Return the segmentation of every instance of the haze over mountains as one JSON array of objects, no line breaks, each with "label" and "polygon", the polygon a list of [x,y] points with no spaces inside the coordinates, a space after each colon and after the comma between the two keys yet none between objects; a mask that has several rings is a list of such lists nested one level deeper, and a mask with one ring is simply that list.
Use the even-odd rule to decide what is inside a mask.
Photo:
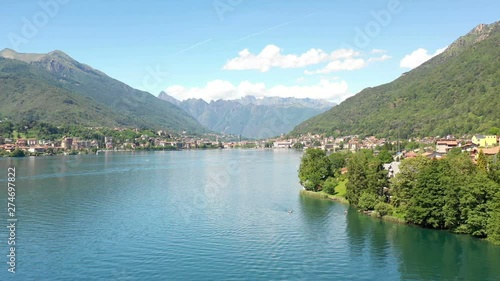
[{"label": "haze over mountains", "polygon": [[222,100],[212,101],[209,103],[202,99],[189,99],[180,101],[170,96],[167,93],[163,92],[159,94],[159,98],[170,102],[182,108],[192,116],[196,118],[200,123],[212,131],[230,134],[239,135],[250,138],[267,138],[286,133],[293,129],[296,125],[305,120],[329,109],[336,104],[321,100],[307,99],[272,97],[257,98],[253,96],[246,96],[240,99],[230,100]]},{"label": "haze over mountains", "polygon": [[390,83],[364,90],[323,114],[316,116],[298,125],[290,134],[295,135],[307,133],[325,133],[331,135],[348,135],[352,134],[388,136],[430,136],[484,132],[492,127],[500,127],[500,22],[489,24],[481,24],[449,46],[444,52]]},{"label": "haze over mountains", "polygon": [[78,62],[61,51],[54,51],[47,54],[22,54],[9,49],[4,49],[0,54],[0,118],[8,118],[14,121],[23,121],[37,120],[59,125],[110,126],[126,126],[131,127],[167,129],[174,131],[188,131],[192,133],[208,132],[196,120],[179,107],[168,102],[159,100],[149,93],[134,89],[123,83],[87,65]]}]

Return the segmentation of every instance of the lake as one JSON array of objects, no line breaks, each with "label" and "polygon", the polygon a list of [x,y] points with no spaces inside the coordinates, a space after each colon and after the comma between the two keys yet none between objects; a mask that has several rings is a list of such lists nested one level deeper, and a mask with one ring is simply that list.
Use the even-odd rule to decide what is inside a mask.
[{"label": "lake", "polygon": [[7,167],[16,167],[16,262],[16,274],[7,272],[8,230],[5,226],[0,233],[1,257],[0,280],[500,280],[500,247],[469,237],[388,222],[368,217],[345,205],[301,196],[297,175],[301,153],[289,150],[194,150],[196,151],[107,153],[98,155],[0,159],[1,176],[0,213],[3,224],[7,227]]}]

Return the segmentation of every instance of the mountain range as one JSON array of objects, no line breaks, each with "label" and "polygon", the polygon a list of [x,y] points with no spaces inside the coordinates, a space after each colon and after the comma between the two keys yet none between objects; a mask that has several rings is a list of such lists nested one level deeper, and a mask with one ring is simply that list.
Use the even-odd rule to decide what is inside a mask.
[{"label": "mountain range", "polygon": [[10,49],[5,49],[0,52],[0,118],[7,118],[14,121],[28,121],[35,120],[50,123],[56,125],[73,125],[114,127],[118,126],[160,129],[167,129],[173,131],[187,131],[191,133],[202,133],[208,131],[191,116],[182,109],[170,102],[159,100],[152,94],[135,89],[87,65],[80,63],[61,51],[55,51],[45,54],[28,54],[18,53]]},{"label": "mountain range", "polygon": [[328,111],[303,122],[292,131],[289,135],[298,135],[308,133],[323,133],[329,135],[349,135],[354,134],[367,135],[394,136],[399,135],[403,137],[416,136],[442,136],[450,134],[482,133],[494,127],[500,127],[500,21],[490,24],[481,24],[451,44],[445,51],[390,83],[371,88],[367,88]]},{"label": "mountain range", "polygon": [[293,129],[296,125],[309,118],[326,111],[334,106],[335,104],[322,100],[273,97],[269,97],[257,98],[253,96],[246,96],[242,98],[233,100],[219,100],[208,102],[202,99],[188,99],[181,102],[163,91],[158,97],[163,100],[168,101],[182,108],[207,128],[215,132],[237,135],[249,138],[267,138],[286,133]]},{"label": "mountain range", "polygon": [[191,99],[180,101],[163,92],[158,98],[149,93],[135,89],[87,65],[77,61],[61,51],[55,51],[45,54],[22,54],[10,49],[0,50],[0,120],[25,121],[37,120],[57,125],[71,125],[165,129],[178,132],[202,133],[212,131],[254,138],[266,138],[282,134],[291,130],[290,135],[309,133],[322,133],[330,135],[349,135],[353,134],[387,136],[430,136],[486,132],[493,127],[500,127],[500,22],[481,24],[451,44],[445,51],[390,83],[365,89],[336,106],[330,103],[317,100],[273,97],[259,98],[247,96],[237,100],[220,100],[208,102],[201,99]]}]

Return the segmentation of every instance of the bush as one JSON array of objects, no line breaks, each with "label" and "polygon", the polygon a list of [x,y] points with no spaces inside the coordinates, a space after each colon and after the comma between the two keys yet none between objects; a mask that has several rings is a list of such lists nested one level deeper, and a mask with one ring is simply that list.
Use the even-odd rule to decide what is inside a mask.
[{"label": "bush", "polygon": [[374,208],[375,210],[379,215],[381,217],[388,215],[392,215],[394,210],[392,205],[389,204],[384,202],[380,202],[376,204]]},{"label": "bush", "polygon": [[376,195],[366,192],[364,192],[359,199],[359,203],[358,204],[359,208],[363,210],[364,211],[373,210],[375,206],[377,203],[378,199]]},{"label": "bush", "polygon": [[19,149],[18,149],[14,150],[14,151],[10,153],[10,157],[24,157],[26,156],[24,151]]},{"label": "bush", "polygon": [[335,178],[331,177],[330,177],[324,182],[323,187],[322,191],[323,190],[326,193],[332,195],[336,194],[335,188],[336,188],[339,182]]},{"label": "bush", "polygon": [[303,144],[299,142],[296,143],[292,146],[294,149],[301,150],[304,148],[304,144]]}]

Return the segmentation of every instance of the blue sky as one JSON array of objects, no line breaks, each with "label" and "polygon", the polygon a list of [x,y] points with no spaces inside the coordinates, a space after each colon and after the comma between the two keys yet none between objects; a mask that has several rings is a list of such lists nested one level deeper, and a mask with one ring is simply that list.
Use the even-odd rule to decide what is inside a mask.
[{"label": "blue sky", "polygon": [[2,1],[0,16],[0,49],[11,48],[19,52],[45,53],[56,49],[64,51],[72,57],[136,88],[146,90],[156,95],[163,90],[180,99],[195,97],[208,100],[222,98],[233,99],[248,94],[260,96],[287,96],[321,98],[339,102],[365,88],[389,82],[437,53],[480,23],[490,23],[499,20],[500,1],[429,1],[377,0],[327,1],[199,0],[141,1],[119,0],[56,0],[16,1]]}]

